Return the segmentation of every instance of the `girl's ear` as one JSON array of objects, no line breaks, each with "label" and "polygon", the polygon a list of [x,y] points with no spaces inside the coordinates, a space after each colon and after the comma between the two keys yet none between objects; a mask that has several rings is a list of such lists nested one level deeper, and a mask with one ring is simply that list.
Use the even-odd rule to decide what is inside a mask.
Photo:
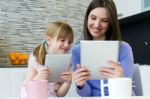
[{"label": "girl's ear", "polygon": [[51,39],[48,35],[46,35],[45,39],[48,45],[50,45]]}]

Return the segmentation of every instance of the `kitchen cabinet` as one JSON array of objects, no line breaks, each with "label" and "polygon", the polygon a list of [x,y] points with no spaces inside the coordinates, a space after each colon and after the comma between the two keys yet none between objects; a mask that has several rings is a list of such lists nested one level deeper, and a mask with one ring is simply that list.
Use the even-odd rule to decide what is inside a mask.
[{"label": "kitchen cabinet", "polygon": [[26,74],[26,72],[27,68],[0,68],[0,99],[4,99],[8,97],[14,97],[18,96],[19,89],[21,85],[25,78]]},{"label": "kitchen cabinet", "polygon": [[120,25],[122,38],[123,40],[129,43],[132,48],[134,58],[134,62],[137,63],[141,64],[139,65],[150,64],[150,38],[149,40],[150,34],[150,27],[149,29],[150,23],[150,11],[144,11],[144,12],[128,17],[118,20],[120,21]]},{"label": "kitchen cabinet", "polygon": [[114,0],[115,3],[117,8],[118,16],[119,19],[127,17],[141,12],[142,11],[141,0]]},{"label": "kitchen cabinet", "polygon": [[[0,99],[6,99],[8,97],[18,97],[20,86],[21,88],[21,85],[25,79],[27,71],[27,68],[23,67],[25,68],[0,68]],[[73,81],[69,91],[66,96],[67,97],[79,97],[76,92],[76,87]]]}]

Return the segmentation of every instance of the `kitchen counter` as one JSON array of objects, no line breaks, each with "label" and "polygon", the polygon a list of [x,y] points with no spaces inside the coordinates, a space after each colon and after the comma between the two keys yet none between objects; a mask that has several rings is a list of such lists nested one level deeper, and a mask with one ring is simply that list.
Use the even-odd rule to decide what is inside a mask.
[{"label": "kitchen counter", "polygon": [[[111,99],[108,97],[61,97],[63,98],[59,97],[60,98],[56,97],[58,98],[53,97],[51,98],[47,98],[50,99]],[[129,99],[150,99],[150,97],[148,96],[133,96]],[[20,99],[18,98],[5,98],[8,99]]]}]

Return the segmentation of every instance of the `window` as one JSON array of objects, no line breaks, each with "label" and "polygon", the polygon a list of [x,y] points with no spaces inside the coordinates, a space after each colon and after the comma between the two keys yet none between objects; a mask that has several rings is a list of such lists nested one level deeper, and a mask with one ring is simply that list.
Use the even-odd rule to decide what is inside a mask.
[{"label": "window", "polygon": [[142,2],[142,9],[143,11],[150,10],[150,0],[141,0]]}]

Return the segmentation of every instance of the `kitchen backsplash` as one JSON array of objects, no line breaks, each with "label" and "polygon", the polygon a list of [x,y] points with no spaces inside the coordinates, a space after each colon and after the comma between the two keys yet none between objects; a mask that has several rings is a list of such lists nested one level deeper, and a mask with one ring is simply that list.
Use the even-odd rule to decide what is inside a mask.
[{"label": "kitchen backsplash", "polygon": [[85,12],[90,0],[0,0],[0,66],[11,66],[8,57],[9,52],[13,52],[18,51],[24,53],[30,54],[36,46],[40,43],[41,43],[44,38],[45,29],[47,26],[49,22],[56,21],[65,21],[71,25],[75,33],[74,44],[79,42],[79,40],[83,38],[82,32],[83,30],[83,21]]}]

